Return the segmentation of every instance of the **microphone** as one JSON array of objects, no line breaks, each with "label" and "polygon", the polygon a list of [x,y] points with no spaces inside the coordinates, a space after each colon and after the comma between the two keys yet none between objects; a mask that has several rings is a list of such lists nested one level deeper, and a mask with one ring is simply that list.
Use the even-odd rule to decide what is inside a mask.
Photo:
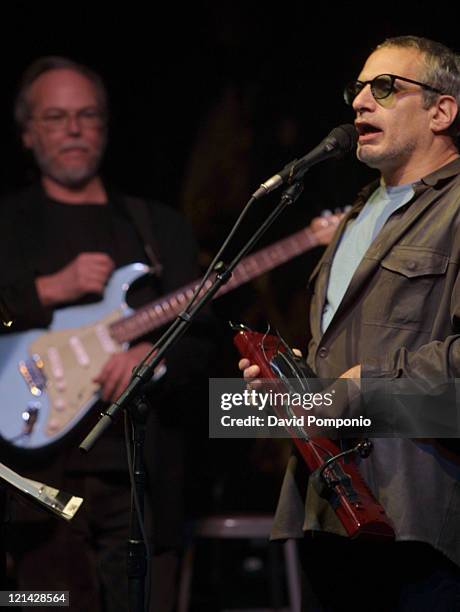
[{"label": "microphone", "polygon": [[326,138],[321,141],[315,148],[299,160],[295,159],[288,164],[278,173],[274,175],[262,184],[254,193],[252,197],[258,199],[264,196],[284,183],[290,184],[294,181],[300,179],[310,167],[326,159],[333,158],[341,158],[353,150],[357,142],[357,134],[354,126],[350,124],[344,124],[333,129]]}]

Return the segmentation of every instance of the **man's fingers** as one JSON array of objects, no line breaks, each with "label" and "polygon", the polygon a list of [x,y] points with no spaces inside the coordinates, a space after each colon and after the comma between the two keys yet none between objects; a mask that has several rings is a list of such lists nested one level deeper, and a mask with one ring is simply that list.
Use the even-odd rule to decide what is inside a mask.
[{"label": "man's fingers", "polygon": [[114,390],[111,394],[109,398],[108,397],[109,401],[114,401],[119,397],[120,397],[123,392],[126,388],[130,380],[130,376],[128,376],[125,374],[121,379],[117,381],[117,384]]},{"label": "man's fingers", "polygon": [[119,369],[116,356],[113,356],[105,365],[97,376],[93,380],[101,386],[100,394],[102,400],[107,401],[110,399],[117,384],[119,377]]},{"label": "man's fingers", "polygon": [[260,369],[257,365],[254,365],[247,367],[244,369],[243,376],[245,380],[250,380],[257,377],[260,373]]},{"label": "man's fingers", "polygon": [[241,371],[242,371],[246,369],[246,368],[250,366],[250,362],[247,358],[243,358],[239,361],[238,366]]},{"label": "man's fingers", "polygon": [[110,401],[114,397],[115,391],[118,385],[120,377],[117,371],[112,371],[103,383],[101,396],[104,401]]},{"label": "man's fingers", "polygon": [[114,266],[114,262],[112,258],[108,254],[101,252],[85,252],[76,257],[87,264],[92,263],[98,265],[102,265],[107,267]]}]

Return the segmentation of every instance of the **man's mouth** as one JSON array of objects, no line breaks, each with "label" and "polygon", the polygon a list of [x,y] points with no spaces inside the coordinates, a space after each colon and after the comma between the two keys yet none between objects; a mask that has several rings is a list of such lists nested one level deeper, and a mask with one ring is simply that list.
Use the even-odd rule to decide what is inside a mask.
[{"label": "man's mouth", "polygon": [[358,134],[358,142],[362,143],[375,139],[376,135],[382,133],[382,130],[378,127],[370,123],[364,122],[356,122],[355,126]]},{"label": "man's mouth", "polygon": [[68,143],[70,144],[62,145],[60,148],[60,153],[86,153],[88,152],[88,148],[86,145],[82,144],[72,143],[73,144]]}]

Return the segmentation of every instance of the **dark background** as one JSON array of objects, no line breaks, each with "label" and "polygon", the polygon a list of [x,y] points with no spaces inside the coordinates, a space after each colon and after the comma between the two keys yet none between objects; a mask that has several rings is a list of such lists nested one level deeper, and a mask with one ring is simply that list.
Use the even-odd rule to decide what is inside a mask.
[{"label": "dark background", "polygon": [[[0,15],[1,91],[0,100],[0,195],[24,185],[33,178],[33,167],[21,148],[12,117],[15,92],[20,75],[30,62],[43,54],[65,55],[88,65],[101,74],[107,86],[110,100],[110,138],[103,169],[104,176],[127,193],[160,199],[185,213],[193,224],[200,244],[203,267],[217,250],[251,193],[266,179],[295,157],[300,157],[316,145],[334,126],[354,120],[351,110],[342,101],[343,84],[357,76],[368,53],[386,37],[411,33],[439,40],[459,51],[460,35],[455,6],[431,2],[342,3],[336,6],[330,3],[288,2],[265,3],[218,1],[213,2],[121,4],[27,2],[3,3]],[[227,509],[273,510],[289,446],[268,441],[250,442],[215,441],[200,474],[195,474],[191,494],[199,511]],[[216,302],[216,310],[223,323],[230,317],[264,330],[268,320],[279,329],[290,343],[304,348],[307,313],[305,290],[307,276],[321,253],[318,248]],[[350,157],[318,165],[305,176],[305,191],[294,208],[286,212],[261,242],[269,243],[306,225],[325,208],[333,210],[349,203],[358,189],[376,175]],[[236,357],[228,331],[222,344],[217,374],[237,376]],[[245,222],[240,236],[249,235],[267,214],[276,200],[276,195],[259,203]]]},{"label": "dark background", "polygon": [[[460,46],[457,18],[452,8],[441,7],[432,2],[311,4],[305,1],[273,4],[222,0],[217,2],[122,4],[30,2],[5,3],[0,14],[1,87],[0,106],[0,195],[23,185],[34,178],[33,164],[22,149],[12,117],[14,99],[21,72],[38,56],[50,54],[65,55],[90,66],[102,75],[110,96],[109,142],[102,174],[125,192],[159,199],[184,212],[192,222],[199,241],[203,267],[215,253],[249,197],[259,184],[295,157],[300,157],[316,145],[334,126],[354,120],[352,113],[342,100],[343,85],[358,74],[367,55],[385,37],[411,33],[437,39],[457,50]],[[316,249],[215,302],[223,324],[230,318],[264,330],[268,321],[279,329],[289,343],[305,348],[307,309],[305,298],[306,279],[322,250]],[[342,161],[329,161],[312,168],[305,178],[305,191],[295,206],[286,212],[261,241],[267,244],[308,224],[322,211],[348,205],[358,189],[376,175],[350,156]],[[243,226],[238,239],[251,234],[275,203],[278,193],[258,203]],[[222,343],[217,375],[238,375],[229,331]],[[260,451],[256,463],[260,466],[270,454]],[[270,472],[274,464],[269,461],[264,467]]]},{"label": "dark background", "polygon": [[[222,0],[217,2],[122,4],[23,2],[5,3],[0,14],[2,82],[0,101],[1,141],[0,190],[4,192],[23,183],[27,166],[18,143],[12,120],[12,107],[17,83],[22,70],[36,57],[46,54],[66,55],[89,65],[102,74],[108,88],[111,101],[111,138],[104,169],[107,176],[132,193],[157,196],[174,206],[182,206],[187,163],[200,130],[228,87],[232,86],[238,95],[252,133],[250,186],[252,190],[289,158],[278,159],[280,121],[289,118],[297,126],[289,144],[295,156],[303,155],[337,124],[350,121],[353,117],[342,101],[343,84],[358,73],[368,52],[385,37],[407,33],[423,35],[438,39],[453,47],[460,47],[456,15],[450,15],[447,6],[442,10],[433,2],[396,3],[386,2],[384,8],[377,4],[342,3],[338,5],[302,2],[268,4]],[[322,208],[317,200],[343,203],[367,175],[357,163],[330,169],[329,164],[311,173],[302,205],[306,219]],[[333,178],[317,194],[318,176]],[[221,148],[232,147],[231,138],[222,139]],[[235,203],[236,211],[243,207],[243,201]],[[226,179],[238,181],[238,173]]]}]

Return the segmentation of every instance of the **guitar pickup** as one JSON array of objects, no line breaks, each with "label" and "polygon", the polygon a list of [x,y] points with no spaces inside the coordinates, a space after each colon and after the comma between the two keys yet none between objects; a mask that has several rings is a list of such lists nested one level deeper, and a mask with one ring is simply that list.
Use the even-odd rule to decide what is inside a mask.
[{"label": "guitar pickup", "polygon": [[46,386],[46,377],[44,371],[44,362],[38,354],[34,354],[32,357],[24,361],[20,361],[18,365],[19,371],[27,385],[31,394],[37,397],[41,396]]}]

